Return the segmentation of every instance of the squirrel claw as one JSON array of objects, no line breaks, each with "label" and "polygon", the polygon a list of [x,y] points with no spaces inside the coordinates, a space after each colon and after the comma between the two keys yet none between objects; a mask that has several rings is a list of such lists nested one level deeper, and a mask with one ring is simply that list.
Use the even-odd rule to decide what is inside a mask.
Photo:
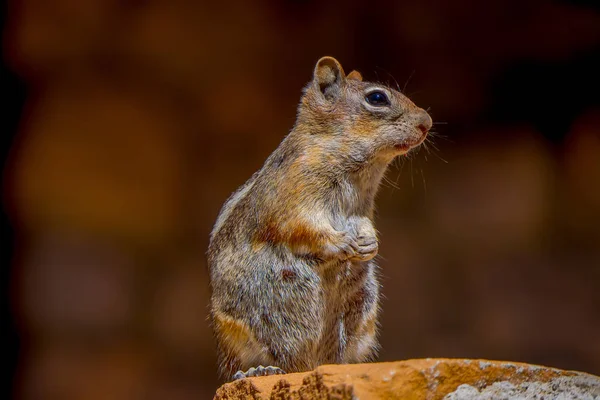
[{"label": "squirrel claw", "polygon": [[265,367],[260,365],[255,368],[253,367],[249,368],[247,372],[238,371],[233,375],[232,379],[235,380],[251,377],[262,376],[268,376],[273,375],[286,374],[287,373],[278,367],[270,366]]}]

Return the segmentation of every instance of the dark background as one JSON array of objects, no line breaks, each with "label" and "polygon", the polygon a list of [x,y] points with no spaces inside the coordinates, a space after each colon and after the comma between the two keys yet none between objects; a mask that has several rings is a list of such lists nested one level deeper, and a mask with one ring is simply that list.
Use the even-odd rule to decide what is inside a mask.
[{"label": "dark background", "polygon": [[380,256],[383,276],[382,361],[426,357],[466,357],[523,361],[600,374],[600,8],[597,1],[389,1],[367,2],[267,1],[245,2],[21,0],[3,5],[2,152],[6,159],[3,178],[2,253],[4,258],[2,315],[6,361],[13,374],[3,375],[5,392],[22,399],[210,398],[217,386],[214,348],[207,320],[208,284],[204,254],[213,222],[228,195],[258,169],[293,124],[301,87],[310,79],[314,62],[323,55],[336,56],[348,72],[357,68],[366,79],[398,84],[419,106],[429,109],[436,123],[430,151],[422,149],[391,167],[379,196],[376,224],[381,234]]}]

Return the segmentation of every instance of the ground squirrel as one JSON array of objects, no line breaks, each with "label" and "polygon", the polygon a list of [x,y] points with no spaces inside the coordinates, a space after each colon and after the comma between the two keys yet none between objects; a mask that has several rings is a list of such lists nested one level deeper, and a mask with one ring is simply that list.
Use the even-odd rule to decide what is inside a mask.
[{"label": "ground squirrel", "polygon": [[310,370],[323,363],[348,363],[372,360],[377,350],[377,327],[379,295],[378,270],[373,258],[378,253],[378,242],[373,223],[374,197],[389,162],[423,142],[432,124],[430,116],[398,91],[378,83],[363,82],[360,73],[354,71],[346,76],[339,62],[331,57],[323,57],[316,63],[312,81],[304,88],[294,127],[260,169],[228,199],[222,209],[211,234],[208,252],[211,286],[211,316],[216,339],[221,373],[228,379],[246,376]]}]

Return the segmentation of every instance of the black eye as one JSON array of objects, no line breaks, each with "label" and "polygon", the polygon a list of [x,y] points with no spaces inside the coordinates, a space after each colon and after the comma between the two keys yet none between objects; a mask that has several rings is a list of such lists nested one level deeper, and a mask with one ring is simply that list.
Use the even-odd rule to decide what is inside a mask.
[{"label": "black eye", "polygon": [[366,100],[370,105],[377,106],[385,106],[390,105],[390,102],[387,96],[384,92],[379,91],[375,91],[366,95]]}]

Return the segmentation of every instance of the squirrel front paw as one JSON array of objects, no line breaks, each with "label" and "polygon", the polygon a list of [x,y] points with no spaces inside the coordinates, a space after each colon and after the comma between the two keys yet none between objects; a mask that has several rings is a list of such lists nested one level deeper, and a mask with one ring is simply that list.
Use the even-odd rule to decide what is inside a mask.
[{"label": "squirrel front paw", "polygon": [[375,257],[378,252],[378,242],[375,230],[371,220],[366,217],[351,217],[348,221],[347,229],[355,238],[357,246],[355,254],[349,259],[359,261],[367,261]]},{"label": "squirrel front paw", "polygon": [[375,235],[364,234],[359,236],[353,232],[337,232],[334,236],[329,244],[325,248],[324,254],[325,258],[335,258],[343,260],[367,261],[375,257],[378,251],[378,242]]},{"label": "squirrel front paw", "polygon": [[356,241],[357,247],[354,255],[350,257],[351,260],[362,261],[366,261],[370,260],[376,256],[378,252],[378,242],[376,236],[357,236]]}]

